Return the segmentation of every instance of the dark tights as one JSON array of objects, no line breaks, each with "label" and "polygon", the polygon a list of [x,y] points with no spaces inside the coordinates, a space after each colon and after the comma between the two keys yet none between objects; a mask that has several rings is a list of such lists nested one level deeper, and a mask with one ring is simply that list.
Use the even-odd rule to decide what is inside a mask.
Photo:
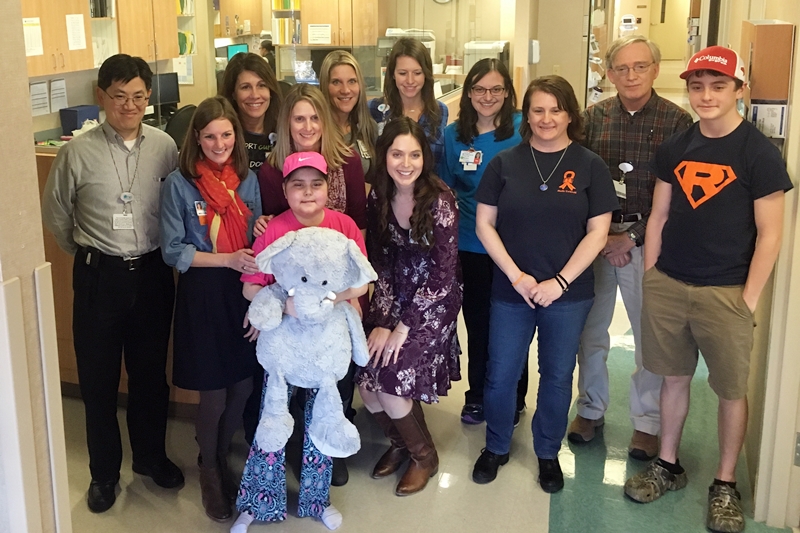
[{"label": "dark tights", "polygon": [[241,422],[245,404],[252,390],[253,384],[252,378],[249,377],[224,389],[205,391],[200,391],[200,402],[198,408],[196,422],[196,433],[201,455],[206,465],[213,466],[215,458],[227,456],[233,436]]}]

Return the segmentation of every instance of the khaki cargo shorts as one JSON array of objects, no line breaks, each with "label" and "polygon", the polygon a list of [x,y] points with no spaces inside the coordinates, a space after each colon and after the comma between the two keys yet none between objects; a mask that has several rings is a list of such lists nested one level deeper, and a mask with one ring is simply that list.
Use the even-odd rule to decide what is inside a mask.
[{"label": "khaki cargo shorts", "polygon": [[649,371],[662,376],[690,376],[694,374],[698,359],[698,352],[702,354],[709,370],[709,385],[720,398],[728,400],[740,399],[746,395],[755,322],[753,315],[743,299],[743,286],[696,286],[676,280],[651,267],[643,276],[643,302],[641,327],[643,366]]}]

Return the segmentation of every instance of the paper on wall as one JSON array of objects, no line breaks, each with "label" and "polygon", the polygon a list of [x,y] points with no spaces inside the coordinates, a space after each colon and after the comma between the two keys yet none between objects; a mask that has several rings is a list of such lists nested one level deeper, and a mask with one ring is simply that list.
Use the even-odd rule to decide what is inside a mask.
[{"label": "paper on wall", "polygon": [[50,107],[52,113],[64,108],[68,107],[66,84],[64,79],[55,79],[50,81]]},{"label": "paper on wall", "polygon": [[50,113],[50,106],[47,81],[30,83],[30,95],[32,116],[38,116],[45,115]]},{"label": "paper on wall", "polygon": [[69,50],[82,50],[87,48],[83,14],[66,14],[66,22]]},{"label": "paper on wall", "polygon": [[331,44],[331,24],[308,24],[308,44]]},{"label": "paper on wall", "polygon": [[42,39],[41,24],[39,17],[34,17],[32,18],[23,18],[24,39],[26,52],[26,57],[44,55]]},{"label": "paper on wall", "polygon": [[190,55],[173,59],[173,71],[178,74],[178,82],[182,85],[190,85],[194,84],[193,73],[193,59]]}]

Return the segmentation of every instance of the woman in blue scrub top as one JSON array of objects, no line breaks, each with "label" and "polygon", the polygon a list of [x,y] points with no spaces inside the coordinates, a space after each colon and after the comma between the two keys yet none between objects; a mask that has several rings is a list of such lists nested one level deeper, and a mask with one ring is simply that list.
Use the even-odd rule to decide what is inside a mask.
[{"label": "woman in blue scrub top", "polygon": [[[476,62],[467,75],[462,93],[458,120],[446,127],[444,135],[444,153],[439,166],[440,177],[455,191],[460,212],[459,233],[459,258],[461,263],[464,283],[464,297],[462,306],[468,337],[468,374],[469,388],[465,395],[465,404],[461,413],[462,422],[468,424],[483,423],[483,391],[488,353],[490,296],[492,283],[493,262],[475,234],[476,203],[474,195],[486,167],[490,160],[501,151],[522,143],[522,138],[519,132],[522,116],[516,108],[517,100],[510,75],[505,65],[496,59],[487,59]],[[515,423],[524,407],[528,384],[527,364],[518,385]]]}]

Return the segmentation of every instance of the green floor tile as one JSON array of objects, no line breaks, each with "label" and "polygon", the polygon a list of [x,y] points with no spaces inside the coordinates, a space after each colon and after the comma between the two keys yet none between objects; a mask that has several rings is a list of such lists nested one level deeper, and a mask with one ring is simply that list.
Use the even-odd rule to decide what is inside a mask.
[{"label": "green floor tile", "polygon": [[[632,350],[615,346],[608,357],[611,398],[604,429],[592,442],[576,446],[565,439],[559,457],[565,476],[565,489],[551,498],[549,528],[550,533],[584,532],[599,533],[621,533],[700,532],[707,531],[704,526],[708,486],[714,478],[718,456],[716,430],[717,399],[707,384],[708,371],[701,359],[692,383],[690,411],[683,435],[680,459],[689,476],[689,484],[684,490],[669,493],[651,504],[637,504],[623,495],[623,484],[627,478],[644,468],[645,464],[628,458],[627,448],[632,432],[628,411],[629,378],[634,367]],[[743,456],[738,466],[737,476],[747,515],[746,533],[759,533],[791,531],[767,527],[752,520],[752,494],[746,478]],[[576,416],[574,405],[569,418]]]}]

